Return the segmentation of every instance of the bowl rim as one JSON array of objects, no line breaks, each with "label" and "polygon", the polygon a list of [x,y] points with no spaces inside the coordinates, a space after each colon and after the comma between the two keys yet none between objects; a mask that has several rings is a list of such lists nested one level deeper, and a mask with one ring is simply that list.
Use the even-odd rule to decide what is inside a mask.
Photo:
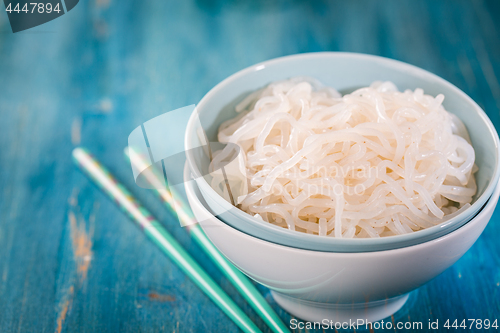
[{"label": "bowl rim", "polygon": [[[231,75],[213,87],[199,102],[189,120],[186,128],[184,140],[187,162],[192,175],[196,179],[201,191],[207,191],[212,197],[221,199],[216,201],[228,210],[235,208],[215,191],[202,176],[194,160],[191,148],[191,140],[195,123],[195,113],[222,88],[236,79],[243,77],[253,72],[263,70],[267,67],[278,63],[308,59],[308,60],[325,57],[338,58],[355,58],[363,60],[372,60],[421,76],[425,76],[441,85],[446,86],[471,104],[489,130],[494,140],[496,161],[493,176],[485,190],[468,209],[456,216],[444,222],[428,228],[422,229],[415,233],[377,238],[358,238],[352,239],[329,237],[322,237],[322,240],[336,246],[348,245],[365,246],[380,246],[389,243],[405,242],[417,238],[424,238],[456,224],[463,219],[464,213],[474,207],[477,211],[469,219],[473,218],[486,203],[493,193],[500,177],[500,142],[498,134],[493,124],[485,112],[475,101],[459,88],[446,80],[424,69],[401,61],[369,54],[346,52],[312,52],[285,56],[272,59],[258,63],[243,69]],[[318,236],[289,230],[258,219],[237,208],[236,214],[245,219],[254,221],[259,227],[273,233],[277,232],[289,237],[300,239],[308,242],[316,240]]]},{"label": "bowl rim", "polygon": [[[454,230],[437,238],[420,243],[397,248],[392,248],[383,250],[348,252],[326,251],[321,251],[294,247],[277,243],[248,234],[226,223],[213,215],[203,197],[198,197],[196,190],[197,185],[193,182],[186,181],[185,185],[187,198],[191,197],[200,210],[201,208],[204,213],[211,216],[211,220],[217,221],[212,223],[221,224],[221,227],[227,227],[233,232],[241,234],[242,237],[248,237],[254,242],[266,244],[273,247],[284,248],[288,251],[306,252],[324,255],[343,255],[355,257],[369,255],[377,256],[381,253],[389,253],[394,254],[396,250],[399,255],[403,251],[411,251],[415,249],[424,247],[444,241],[449,238],[454,237],[473,228],[475,224],[479,222],[484,215],[488,213],[488,210],[493,209],[493,215],[498,203],[498,198],[500,194],[500,181],[497,185],[493,194],[486,203],[484,207],[470,220],[465,224]],[[203,229],[203,223],[200,223]]]}]

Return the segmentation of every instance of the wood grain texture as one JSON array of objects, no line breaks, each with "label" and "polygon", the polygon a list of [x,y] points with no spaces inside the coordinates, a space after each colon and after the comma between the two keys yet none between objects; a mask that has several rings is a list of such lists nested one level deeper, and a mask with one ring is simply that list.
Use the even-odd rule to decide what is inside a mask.
[{"label": "wood grain texture", "polygon": [[[135,187],[129,166],[121,155],[129,133],[141,123],[166,111],[198,102],[209,89],[229,75],[252,64],[279,56],[310,51],[345,51],[370,53],[405,61],[433,72],[461,88],[483,107],[496,126],[500,128],[500,1],[340,1],[332,2],[223,0],[170,1],[88,0],[80,2],[72,11],[58,19],[33,29],[12,35],[5,11],[0,16],[0,331],[9,332],[235,332],[237,327],[128,221],[125,216],[71,164],[70,152],[78,143],[88,147],[168,228],[217,282],[225,289],[264,332],[270,331],[151,193]],[[390,319],[396,321],[419,321],[476,318],[500,319],[500,212],[497,212],[481,237],[468,253],[451,268],[412,295],[406,306]],[[286,323],[292,318],[274,303],[267,288],[259,288]]]}]

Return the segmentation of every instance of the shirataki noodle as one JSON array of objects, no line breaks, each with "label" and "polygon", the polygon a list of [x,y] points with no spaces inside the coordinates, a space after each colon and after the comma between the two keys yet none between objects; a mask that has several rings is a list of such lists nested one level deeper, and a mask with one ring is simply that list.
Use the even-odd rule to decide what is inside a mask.
[{"label": "shirataki noodle", "polygon": [[[295,78],[285,81],[275,82],[245,98],[236,108],[239,116],[222,124],[219,129],[218,140],[222,143],[232,143],[239,146],[240,151],[234,162],[224,166],[240,209],[265,221],[293,230],[324,236],[343,238],[379,237],[409,233],[441,223],[469,207],[476,190],[474,174],[476,170],[474,150],[464,126],[457,117],[446,111],[442,105],[444,95],[426,96],[421,88],[399,92],[392,82],[375,82],[370,86],[342,96],[335,90],[308,78]],[[220,168],[231,154],[221,150],[215,152],[211,166],[211,186],[223,196],[228,196]]]}]

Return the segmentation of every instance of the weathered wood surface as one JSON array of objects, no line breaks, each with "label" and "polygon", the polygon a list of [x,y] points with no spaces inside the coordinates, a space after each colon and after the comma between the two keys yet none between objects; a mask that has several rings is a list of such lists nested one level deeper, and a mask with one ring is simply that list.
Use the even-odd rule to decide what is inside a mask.
[{"label": "weathered wood surface", "polygon": [[[197,102],[214,85],[237,70],[272,57],[311,51],[348,51],[376,54],[404,61],[434,72],[461,88],[484,108],[496,126],[500,129],[500,1],[353,1],[336,2],[266,1],[142,1],[82,0],[70,13],[42,26],[12,35],[5,11],[0,17],[0,331],[10,332],[234,332],[237,327],[129,222],[126,216],[75,168],[70,157],[71,149],[80,144],[86,146],[164,222],[186,248],[264,331],[269,330],[150,192],[134,187],[129,165],[123,161],[122,150],[132,129],[158,114]],[[392,319],[396,321],[419,321],[455,319],[500,319],[500,216],[498,211],[482,236],[467,254],[443,274],[421,289]],[[286,323],[292,318],[274,303],[267,288],[259,287]]]}]

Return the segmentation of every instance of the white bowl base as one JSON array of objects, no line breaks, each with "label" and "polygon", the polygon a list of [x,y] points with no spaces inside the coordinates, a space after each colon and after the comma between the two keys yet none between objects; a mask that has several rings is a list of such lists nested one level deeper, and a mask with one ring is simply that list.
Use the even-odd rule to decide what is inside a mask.
[{"label": "white bowl base", "polygon": [[271,290],[271,292],[276,302],[283,308],[291,314],[303,320],[313,322],[321,322],[325,319],[329,321],[344,323],[345,322],[354,322],[358,319],[362,319],[366,322],[375,322],[392,315],[400,309],[408,300],[409,294],[407,294],[389,299],[363,303],[343,304],[315,302],[297,299]]}]

